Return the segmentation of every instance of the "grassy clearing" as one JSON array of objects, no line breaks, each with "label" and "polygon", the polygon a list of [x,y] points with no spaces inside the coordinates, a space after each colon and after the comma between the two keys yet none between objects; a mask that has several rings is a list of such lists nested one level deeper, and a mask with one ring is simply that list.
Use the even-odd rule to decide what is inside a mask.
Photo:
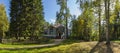
[{"label": "grassy clearing", "polygon": [[4,44],[0,44],[0,48],[22,48],[26,46],[35,46],[37,44],[25,45],[14,45]]},{"label": "grassy clearing", "polygon": [[24,44],[16,42],[12,43],[6,43],[0,44],[0,48],[23,48],[29,46],[27,47],[32,46],[36,46],[46,44],[54,43],[54,42],[53,38],[52,40],[48,40],[47,42],[36,43],[38,44],[34,43],[28,44]]},{"label": "grassy clearing", "polygon": [[[39,45],[48,44],[48,43],[42,43],[40,44],[26,44],[28,45],[20,44],[12,44],[14,45],[10,44],[0,44],[0,48],[22,48],[28,46],[35,46]],[[60,45],[64,45],[69,44],[80,42],[79,40],[67,40],[63,41]],[[49,43],[53,43],[53,40],[50,42]]]},{"label": "grassy clearing", "polygon": [[[0,53],[75,53],[73,52],[78,53],[88,53],[90,50],[97,42],[90,42],[92,43],[86,42],[81,42],[81,44],[79,40],[66,40],[64,41],[60,44],[61,45],[50,47],[49,47],[38,49],[26,50],[28,49],[24,50],[12,50],[14,51],[6,50],[0,50]],[[2,47],[5,46],[12,47],[12,45],[1,45]],[[25,45],[19,45],[19,48],[20,47]],[[18,45],[16,46],[13,47],[18,47]],[[94,44],[94,45],[93,46],[93,44]],[[29,46],[30,46],[30,45],[29,44]]]},{"label": "grassy clearing", "polygon": [[[88,53],[96,46],[96,48],[95,47],[94,52],[98,53],[101,52],[106,53],[106,49],[108,49],[107,46],[106,47],[105,43],[102,43],[98,44],[98,46],[95,45],[97,44],[97,41],[92,42],[94,41],[90,42],[82,42],[78,40],[64,40],[61,44],[57,46],[49,47],[39,49],[35,49],[27,50],[29,49],[23,50],[12,50],[14,51],[6,50],[0,50],[0,53]],[[110,48],[109,49],[113,48],[112,49],[112,52],[117,53],[119,51],[120,47],[119,42],[120,44],[120,41],[115,42],[117,41],[112,41],[112,43],[110,47],[112,47]],[[119,47],[114,47],[117,46]]]},{"label": "grassy clearing", "polygon": [[[8,52],[7,53],[18,53],[19,52],[19,53],[88,53],[90,50],[92,48],[91,45],[94,44],[92,43],[93,44],[85,43],[83,42],[83,43],[74,43],[74,44],[69,44],[69,45],[61,45],[56,47],[50,47],[51,48],[33,49],[33,50],[14,50],[14,51],[9,51],[9,50],[1,50],[0,53]],[[88,44],[89,44],[89,45]],[[87,46],[88,45],[88,46]],[[94,46],[94,45],[93,46]]]}]

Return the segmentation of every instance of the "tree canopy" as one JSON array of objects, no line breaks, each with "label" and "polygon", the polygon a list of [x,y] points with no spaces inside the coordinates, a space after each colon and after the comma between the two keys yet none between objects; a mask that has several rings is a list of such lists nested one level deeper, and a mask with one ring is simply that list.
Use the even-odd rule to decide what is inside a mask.
[{"label": "tree canopy", "polygon": [[11,0],[11,5],[10,10],[11,10],[10,14],[11,20],[10,27],[10,31],[11,35],[15,36],[17,38],[21,36],[25,36],[23,37],[28,36],[30,36],[32,39],[32,36],[39,36],[41,32],[42,34],[43,30],[43,26],[44,27],[43,25],[45,20],[44,21],[44,16],[42,2],[41,0]]},{"label": "tree canopy", "polygon": [[3,42],[1,40],[3,37],[4,35],[5,37],[5,32],[7,32],[9,27],[8,19],[6,13],[5,8],[3,4],[0,4],[0,38],[0,42]]}]

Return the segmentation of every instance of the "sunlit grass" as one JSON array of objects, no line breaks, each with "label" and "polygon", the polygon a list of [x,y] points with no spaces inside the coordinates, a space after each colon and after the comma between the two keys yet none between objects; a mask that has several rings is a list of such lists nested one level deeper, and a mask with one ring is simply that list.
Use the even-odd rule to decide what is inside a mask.
[{"label": "sunlit grass", "polygon": [[[97,41],[87,42],[82,42],[79,40],[64,40],[60,45],[51,47],[47,47],[38,49],[33,49],[27,50],[29,49],[21,50],[0,50],[0,53],[89,53],[92,48],[97,44]],[[18,46],[14,45],[15,46],[11,45],[1,45],[0,43],[0,47],[7,47],[5,46],[10,47],[21,47],[26,45],[16,45]],[[119,43],[120,41],[113,41],[111,42],[115,42]],[[32,45],[27,45],[30,46]]]},{"label": "sunlit grass", "polygon": [[8,50],[1,50],[0,53],[4,52],[11,53],[20,53],[18,52],[23,53],[74,53],[72,52],[79,53],[84,53],[82,52],[88,53],[90,51],[91,47],[89,44],[88,47],[86,43],[73,43],[75,44],[62,45],[60,45],[56,47],[44,48],[40,49],[26,50],[16,50],[12,51]]},{"label": "sunlit grass", "polygon": [[[81,42],[81,44],[79,40],[66,40],[64,41],[59,45],[57,46],[42,48],[40,49],[35,49],[27,50],[29,49],[23,50],[12,50],[14,51],[8,50],[0,50],[0,53],[71,53],[69,52],[73,53],[75,50],[77,53],[80,52],[88,52],[91,48],[91,44],[92,46],[93,47],[97,42],[93,45],[94,41],[93,43],[85,42]],[[15,46],[11,45],[6,45],[0,44],[0,47],[23,47],[26,45],[13,45]],[[32,45],[27,45],[30,46]],[[87,47],[87,45],[88,45],[88,46]]]},{"label": "sunlit grass", "polygon": [[26,46],[35,46],[37,44],[25,45],[16,45],[4,44],[0,44],[0,48],[22,48]]}]

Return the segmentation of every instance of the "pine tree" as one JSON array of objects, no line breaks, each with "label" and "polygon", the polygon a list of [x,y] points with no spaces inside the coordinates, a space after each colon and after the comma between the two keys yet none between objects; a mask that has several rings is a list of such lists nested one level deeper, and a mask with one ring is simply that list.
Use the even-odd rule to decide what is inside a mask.
[{"label": "pine tree", "polygon": [[16,39],[18,39],[20,35],[19,36],[20,32],[20,23],[21,25],[20,21],[21,15],[20,17],[21,13],[21,8],[22,8],[20,3],[22,2],[19,0],[11,0],[11,4],[10,9],[11,12],[10,13],[11,20],[10,21],[10,35],[14,37],[16,37]]},{"label": "pine tree", "polygon": [[27,37],[25,36],[30,36],[32,39],[34,35],[35,36],[41,35],[40,34],[43,30],[44,19],[42,1],[40,0],[16,0],[18,1],[14,0],[11,0],[11,14],[10,12],[11,20],[11,25],[10,30],[11,28],[11,34],[15,35],[18,40],[18,37],[22,36]]},{"label": "pine tree", "polygon": [[77,0],[77,3],[81,6],[79,7],[82,12],[82,13],[78,18],[78,23],[79,27],[77,28],[80,30],[78,30],[81,37],[80,38],[84,40],[89,41],[90,39],[91,34],[92,36],[92,28],[94,24],[93,23],[94,18],[93,20],[94,16],[93,10],[94,11],[92,7],[93,7],[92,2],[91,4],[91,0]]},{"label": "pine tree", "polygon": [[4,5],[0,4],[0,44],[2,41],[3,36],[5,36],[5,32],[7,32],[9,27],[9,25],[6,13]]},{"label": "pine tree", "polygon": [[[68,19],[71,15],[70,14],[69,8],[67,6],[67,1],[69,0],[57,0],[57,4],[60,5],[60,13],[59,11],[60,17],[65,21],[62,21],[65,26],[65,33],[67,39],[68,37]],[[65,23],[64,24],[64,22],[65,22]]]},{"label": "pine tree", "polygon": [[62,20],[61,15],[59,12],[56,12],[56,23],[58,23],[62,24]]}]

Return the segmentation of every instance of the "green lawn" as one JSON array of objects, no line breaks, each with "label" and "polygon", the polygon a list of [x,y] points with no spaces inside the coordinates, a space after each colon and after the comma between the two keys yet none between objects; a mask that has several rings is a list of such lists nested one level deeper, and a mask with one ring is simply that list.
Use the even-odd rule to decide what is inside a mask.
[{"label": "green lawn", "polygon": [[[60,45],[57,46],[53,46],[53,47],[46,47],[46,48],[41,48],[41,49],[31,49],[31,50],[28,50],[26,49],[26,50],[13,50],[13,51],[10,51],[10,50],[0,50],[0,53],[67,53],[68,52],[70,53],[70,52],[74,52],[76,49],[78,52],[81,52],[81,50],[86,50],[82,52],[88,52],[88,50],[90,50],[92,44],[89,44],[88,42],[82,42],[80,43],[80,41],[79,40],[66,40],[61,43]],[[8,47],[14,47],[14,48],[17,48],[17,47],[32,46],[32,45],[4,45],[4,44],[0,44],[0,47],[3,47],[4,49],[6,47],[8,48]],[[85,47],[85,48],[84,45],[90,45]],[[69,52],[68,50],[70,50]],[[93,46],[94,46],[95,44]],[[73,50],[73,49],[75,49]],[[86,43],[87,43],[87,44]],[[76,47],[77,47],[77,48]],[[80,50],[80,51],[79,50]]]},{"label": "green lawn", "polygon": [[[13,51],[9,50],[0,50],[0,53],[89,53],[93,47],[97,44],[97,41],[87,42],[82,42],[78,40],[67,40],[63,41],[60,45],[56,46],[43,48],[39,49],[35,49],[27,50],[29,49],[23,50],[11,50]],[[13,45],[1,45],[0,43],[0,47],[4,47],[2,46],[6,47],[4,46],[13,47]],[[21,47],[26,45],[16,45],[18,46],[14,45],[14,47]],[[120,41],[114,41],[112,42],[120,43]],[[98,52],[98,50],[95,51]],[[27,45],[30,46],[32,45]],[[104,46],[103,48],[105,49]],[[102,44],[101,46],[103,46]],[[114,49],[113,48],[113,50],[114,50]]]},{"label": "green lawn", "polygon": [[[44,41],[36,44],[36,43],[27,44],[29,43],[25,44],[24,44],[20,42],[8,43],[6,43],[0,44],[0,48],[23,48],[27,46],[29,47],[30,46],[34,46],[46,44],[54,43],[54,40],[52,38],[51,40],[47,40],[47,42]],[[26,41],[29,42],[30,42],[30,41]],[[33,41],[31,41],[31,42],[32,42]]]},{"label": "green lawn", "polygon": [[[10,53],[74,53],[72,52],[80,53],[84,53],[82,52],[88,53],[90,51],[91,47],[90,45],[88,46],[86,46],[86,43],[73,43],[75,44],[63,45],[58,46],[54,47],[46,48],[39,49],[25,50],[16,50],[12,51],[8,50],[0,50],[0,53],[5,53],[3,52]],[[91,43],[91,45],[92,45],[92,44]],[[94,45],[93,44],[93,46],[94,46]]]},{"label": "green lawn", "polygon": [[[22,48],[26,46],[35,46],[36,44],[24,45],[16,45],[4,44],[0,44],[0,48]],[[37,43],[37,45],[38,45],[38,44]]]},{"label": "green lawn", "polygon": [[[42,45],[44,43],[40,44],[31,44],[27,45],[21,44],[13,44],[15,45],[9,44],[0,44],[0,48],[22,48],[26,46],[33,46]],[[64,41],[59,45],[61,45],[70,44],[78,42],[81,42],[78,40],[66,40]],[[49,42],[52,43],[54,42]],[[45,43],[48,44],[50,43]]]}]

